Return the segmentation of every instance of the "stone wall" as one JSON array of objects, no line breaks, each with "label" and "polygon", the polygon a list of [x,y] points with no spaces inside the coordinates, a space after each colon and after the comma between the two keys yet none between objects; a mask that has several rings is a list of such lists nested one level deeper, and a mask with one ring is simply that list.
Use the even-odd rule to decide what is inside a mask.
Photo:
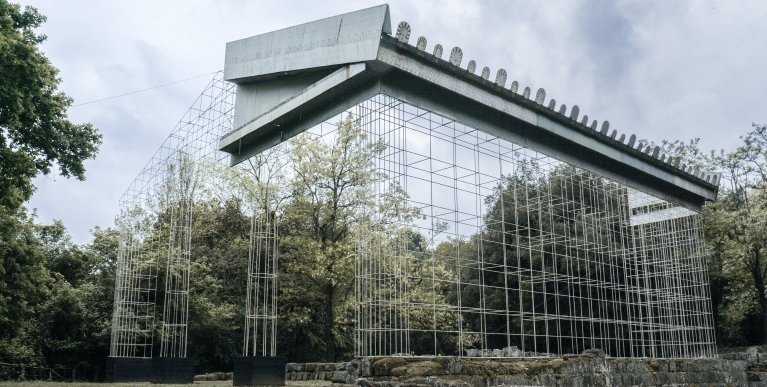
[{"label": "stone wall", "polygon": [[353,385],[361,387],[461,387],[528,386],[576,387],[585,386],[650,386],[767,387],[767,355],[755,351],[725,354],[717,358],[679,359],[625,358],[606,358],[597,350],[578,355],[547,359],[537,358],[497,359],[442,357],[416,357],[360,358],[344,363],[289,363],[286,368],[287,380],[327,380],[339,385]]},{"label": "stone wall", "polygon": [[[343,383],[350,384],[359,377],[359,373],[357,373],[351,364],[358,365],[360,360],[355,359],[354,361],[341,363],[288,363],[286,366],[286,380],[298,381],[311,380],[322,380],[333,381],[337,383]],[[336,374],[335,378],[332,377]],[[353,380],[351,375],[354,376]]]}]

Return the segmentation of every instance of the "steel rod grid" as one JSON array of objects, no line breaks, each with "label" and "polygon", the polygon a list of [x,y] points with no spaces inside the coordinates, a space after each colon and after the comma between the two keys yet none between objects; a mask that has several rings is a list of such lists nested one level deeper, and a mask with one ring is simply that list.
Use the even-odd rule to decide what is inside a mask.
[{"label": "steel rod grid", "polygon": [[[385,141],[387,148],[375,162],[381,177],[374,188],[382,202],[393,184],[405,188],[409,196],[408,205],[421,210],[425,217],[393,228],[400,231],[383,236],[370,232],[358,235],[358,259],[356,264],[357,332],[357,356],[379,356],[396,354],[480,356],[559,356],[598,347],[611,356],[695,357],[716,355],[700,218],[695,213],[515,144],[392,98],[380,94],[354,108],[367,138]],[[413,235],[426,242],[424,246],[414,246]]]},{"label": "steel rod grid", "polygon": [[[377,95],[349,111],[359,122],[365,141],[382,141],[386,148],[374,159],[376,182],[370,187],[379,203],[391,203],[402,190],[408,198],[401,206],[417,214],[384,221],[384,206],[361,208],[355,230],[356,355],[361,356],[404,355],[445,355],[497,357],[559,356],[598,347],[611,356],[691,357],[716,355],[700,215],[516,144],[384,95]],[[247,189],[228,193],[245,199],[251,219],[243,356],[276,356],[279,189],[288,144],[277,146],[229,170],[227,156],[216,149],[219,137],[232,129],[234,87],[217,75],[121,199],[120,237],[114,311],[111,356],[144,357],[152,356],[157,275],[165,274],[160,356],[187,356],[186,336],[195,205],[222,183],[221,176],[231,172],[247,183]],[[320,142],[334,137],[338,116],[309,130]],[[157,270],[160,263],[165,263],[164,274]]]},{"label": "steel rod grid", "polygon": [[[120,199],[120,215],[115,219],[120,233],[110,352],[111,357],[152,357],[155,344],[155,307],[159,274],[165,276],[159,355],[167,357],[185,357],[187,353],[187,319],[189,304],[191,241],[193,226],[193,210],[200,191],[205,184],[205,174],[212,165],[226,165],[226,155],[217,150],[218,138],[232,127],[234,104],[234,85],[224,81],[222,73],[217,73],[156,153]],[[162,263],[165,271],[158,270]]]}]

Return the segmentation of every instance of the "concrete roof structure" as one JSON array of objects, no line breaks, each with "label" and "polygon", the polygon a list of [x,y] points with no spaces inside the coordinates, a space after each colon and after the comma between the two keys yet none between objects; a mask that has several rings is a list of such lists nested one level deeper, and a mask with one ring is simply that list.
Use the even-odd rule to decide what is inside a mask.
[{"label": "concrete roof structure", "polygon": [[464,68],[462,50],[455,46],[443,60],[444,47],[436,44],[431,53],[426,51],[427,39],[421,36],[413,47],[410,43],[410,26],[402,21],[393,37],[388,5],[382,5],[227,43],[224,78],[237,86],[234,130],[221,138],[218,148],[230,154],[232,166],[294,136],[378,94],[382,93],[537,151],[647,193],[697,211],[708,201],[715,201],[721,174],[717,172],[700,172],[681,163],[682,158],[660,154],[660,148],[637,144],[635,135],[627,136],[610,129],[608,122],[591,121],[574,106],[569,110],[552,99],[548,101],[542,87],[534,95],[528,86],[521,93],[516,80],[507,88],[507,72],[500,68],[493,79],[487,66],[476,75],[477,64],[471,60]]}]

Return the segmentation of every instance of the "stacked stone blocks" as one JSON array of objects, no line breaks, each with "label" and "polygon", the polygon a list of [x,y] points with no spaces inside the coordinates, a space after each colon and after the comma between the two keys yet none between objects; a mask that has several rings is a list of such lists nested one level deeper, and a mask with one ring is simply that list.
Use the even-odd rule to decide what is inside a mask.
[{"label": "stacked stone blocks", "polygon": [[286,366],[287,380],[329,380],[338,387],[451,387],[532,386],[563,387],[612,386],[747,387],[767,387],[767,354],[754,352],[722,354],[717,358],[671,359],[637,358],[607,358],[599,351],[587,352],[583,354],[552,358],[494,358],[420,357],[371,357],[359,358],[343,363],[290,363]]}]

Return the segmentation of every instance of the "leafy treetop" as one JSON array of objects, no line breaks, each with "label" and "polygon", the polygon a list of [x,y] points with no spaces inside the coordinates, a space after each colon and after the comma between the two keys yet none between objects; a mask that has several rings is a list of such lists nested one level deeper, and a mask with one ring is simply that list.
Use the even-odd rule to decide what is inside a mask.
[{"label": "leafy treetop", "polygon": [[40,173],[49,174],[55,162],[62,176],[83,180],[85,171],[83,161],[95,157],[102,137],[91,124],[75,124],[69,121],[66,110],[72,103],[72,99],[57,89],[61,81],[58,77],[58,71],[40,50],[39,45],[46,39],[45,35],[35,33],[35,29],[47,19],[34,8],[28,5],[23,11],[19,5],[0,0],[0,208],[12,210],[17,208],[30,197],[34,190],[31,180]]}]

